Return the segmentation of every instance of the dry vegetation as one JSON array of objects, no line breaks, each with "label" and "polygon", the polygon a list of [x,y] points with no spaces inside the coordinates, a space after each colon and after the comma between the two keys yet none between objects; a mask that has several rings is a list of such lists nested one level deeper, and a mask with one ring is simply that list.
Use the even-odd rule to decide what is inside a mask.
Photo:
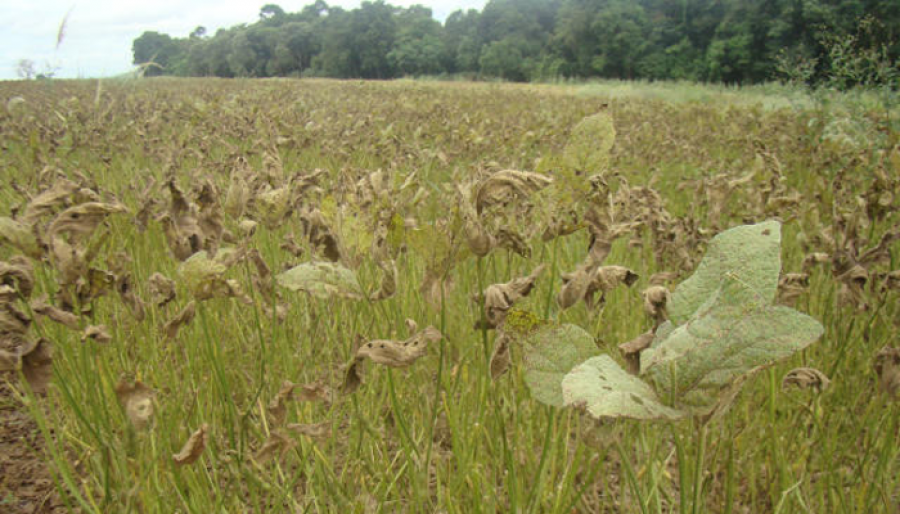
[{"label": "dry vegetation", "polygon": [[[891,111],[869,110],[851,120],[824,109],[768,109],[750,102],[670,102],[633,96],[609,97],[560,86],[302,81],[155,80],[128,82],[1,83],[0,91],[0,368],[8,389],[0,405],[4,432],[30,414],[33,433],[1,439],[0,511],[70,509],[86,512],[897,512],[898,413],[900,286],[900,140]],[[666,303],[701,261],[713,236],[731,227],[773,219],[783,223],[778,301],[821,321],[825,334],[814,344],[749,378],[729,409],[714,416],[673,414],[678,397],[661,410],[670,421],[596,420],[580,409],[559,409],[529,374],[552,346],[577,330],[590,334],[577,350],[587,357],[604,351],[634,373],[657,328],[685,317]],[[58,491],[48,492],[47,468]],[[35,471],[35,455],[48,465]]]}]

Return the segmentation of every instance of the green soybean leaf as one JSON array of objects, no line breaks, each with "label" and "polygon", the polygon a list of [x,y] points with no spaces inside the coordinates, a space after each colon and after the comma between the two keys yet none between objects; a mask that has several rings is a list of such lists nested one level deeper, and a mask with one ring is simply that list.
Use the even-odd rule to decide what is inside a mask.
[{"label": "green soybean leaf", "polygon": [[525,360],[526,369],[524,379],[536,399],[543,403],[558,407],[564,407],[562,384],[563,379],[574,367],[599,353],[592,336],[579,327],[569,324],[559,326],[548,326],[534,332],[525,339],[524,344],[526,349]]},{"label": "green soybean leaf", "polygon": [[823,332],[822,326],[813,318],[787,307],[771,305],[771,298],[762,296],[738,277],[738,273],[728,273],[717,291],[701,306],[690,320],[669,332],[666,337],[644,352],[641,357],[641,375],[650,377],[662,396],[678,406],[690,409],[694,414],[703,415],[715,409],[720,393],[731,388],[736,381],[788,357],[813,343]]},{"label": "green soybean leaf", "polygon": [[282,286],[294,291],[305,291],[319,298],[341,297],[352,299],[363,299],[362,289],[355,274],[350,270],[336,263],[323,262],[304,263],[282,273],[276,277],[277,282]]},{"label": "green soybean leaf", "polygon": [[652,388],[640,379],[626,372],[609,356],[603,355],[590,359],[574,368],[562,381],[562,392],[565,405],[583,406],[592,416],[599,418],[627,418],[639,420],[668,419],[673,420],[684,416],[683,412],[663,405]]},{"label": "green soybean leaf", "polygon": [[757,224],[735,227],[719,234],[711,240],[706,254],[694,274],[678,286],[671,296],[667,305],[669,315],[675,326],[684,323],[717,291],[724,276],[728,273],[754,291],[768,303],[774,301],[781,269],[780,249],[781,227],[780,222],[772,220]]}]

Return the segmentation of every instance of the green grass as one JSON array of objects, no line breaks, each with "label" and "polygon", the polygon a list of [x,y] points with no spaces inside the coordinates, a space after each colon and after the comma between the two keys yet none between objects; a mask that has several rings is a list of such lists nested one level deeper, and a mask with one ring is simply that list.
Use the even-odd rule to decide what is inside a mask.
[{"label": "green grass", "polygon": [[[105,269],[108,254],[126,252],[138,295],[148,302],[146,320],[137,323],[114,294],[96,300],[93,322],[107,324],[114,339],[109,345],[81,341],[80,334],[38,318],[32,330],[54,343],[54,378],[48,396],[24,398],[48,442],[46,458],[68,505],[85,512],[535,512],[897,512],[897,406],[878,392],[870,360],[883,345],[896,343],[897,293],[864,314],[836,303],[838,286],[828,270],[814,269],[810,287],[796,306],[824,323],[826,335],[811,348],[751,380],[728,414],[702,429],[689,420],[676,423],[596,422],[573,410],[556,410],[534,402],[523,380],[522,348],[514,345],[511,372],[492,382],[488,366],[495,333],[472,330],[482,313],[470,296],[485,286],[528,274],[539,262],[550,265],[521,307],[586,328],[606,352],[650,328],[638,295],[658,266],[651,247],[633,248],[620,239],[605,262],[632,267],[642,278],[632,289],[615,291],[592,313],[582,304],[560,313],[555,301],[562,274],[579,265],[588,250],[585,231],[546,244],[533,237],[530,259],[497,249],[484,259],[467,258],[456,267],[442,310],[428,306],[419,291],[427,258],[412,251],[400,255],[398,295],[381,303],[312,297],[282,290],[289,309],[284,323],[265,315],[265,299],[250,286],[251,265],[244,262],[228,272],[253,299],[249,306],[222,298],[198,303],[196,320],[167,342],[160,326],[190,300],[182,283],[173,306],[151,307],[146,279],[155,272],[178,277],[159,222],[138,234],[128,214],[110,217],[110,239],[96,263]],[[413,213],[421,226],[448,213],[441,190],[454,177],[470,177],[494,167],[553,172],[572,126],[607,103],[618,133],[611,168],[633,184],[653,184],[673,214],[706,216],[694,188],[678,189],[679,183],[727,171],[738,175],[760,164],[781,167],[786,182],[829,217],[830,178],[842,168],[866,185],[881,152],[897,144],[898,136],[873,107],[871,121],[852,144],[830,137],[816,120],[826,107],[795,96],[679,85],[676,101],[670,88],[623,83],[585,87],[414,82],[164,80],[2,83],[0,101],[21,95],[26,101],[0,113],[0,174],[33,192],[42,169],[83,175],[137,212],[143,181],[174,169],[185,192],[199,176],[212,176],[224,193],[237,156],[259,171],[267,149],[277,150],[286,172],[326,170],[325,195],[337,195],[337,186],[380,168],[404,177],[414,173],[428,195]],[[291,435],[296,444],[282,457],[261,465],[252,458],[270,431],[265,408],[284,380],[303,383],[321,379],[337,390],[357,336],[404,339],[406,318],[437,327],[446,337],[408,370],[392,370],[367,361],[363,388],[330,404],[289,402],[288,423],[331,422],[331,435],[323,441]],[[139,378],[157,391],[155,419],[146,431],[132,429],[113,391],[121,374]],[[274,272],[301,261],[278,247],[288,231],[302,239],[298,217],[271,231],[261,225],[250,241]],[[804,391],[780,391],[781,376],[800,365],[817,367],[834,380],[820,397]],[[177,468],[170,458],[203,422],[210,425],[209,445],[197,463]],[[798,272],[805,254],[796,217],[784,212],[784,270]],[[55,293],[57,272],[47,262],[35,264],[37,293]],[[726,225],[740,224],[750,191],[738,190],[729,205]],[[0,216],[25,200],[10,187],[0,187]],[[377,287],[378,271],[366,258],[360,276],[365,286]],[[878,235],[898,220],[894,213],[871,228]],[[237,232],[237,221],[226,217],[225,226]],[[3,245],[0,260],[16,253]],[[900,257],[894,244],[892,270]]]}]

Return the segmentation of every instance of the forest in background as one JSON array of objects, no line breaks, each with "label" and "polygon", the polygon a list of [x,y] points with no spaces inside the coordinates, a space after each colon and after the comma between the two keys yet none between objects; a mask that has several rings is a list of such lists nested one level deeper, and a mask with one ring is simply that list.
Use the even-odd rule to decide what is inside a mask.
[{"label": "forest in background", "polygon": [[746,84],[778,79],[845,89],[858,86],[887,85],[896,89],[900,72],[900,3],[895,0],[489,0],[482,10],[455,11],[442,23],[433,18],[431,9],[419,5],[403,8],[378,0],[347,11],[319,0],[292,14],[272,3],[261,7],[257,21],[209,33],[201,24],[185,39],[148,30],[133,42],[134,61],[145,75],[242,77],[320,77],[382,79],[412,76],[459,75],[476,79],[496,78],[514,81],[602,78],[659,80],[684,80]]}]

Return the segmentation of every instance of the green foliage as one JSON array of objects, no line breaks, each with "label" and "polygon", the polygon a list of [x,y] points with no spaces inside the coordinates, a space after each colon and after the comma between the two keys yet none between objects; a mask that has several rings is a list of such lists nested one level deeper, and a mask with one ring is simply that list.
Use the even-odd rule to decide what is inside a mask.
[{"label": "green foliage", "polygon": [[780,248],[781,244],[781,224],[776,221],[768,221],[760,224],[736,227],[715,236],[710,242],[705,256],[692,276],[679,285],[672,295],[667,307],[672,322],[677,325],[681,325],[691,318],[719,289],[724,276],[743,284],[768,303],[774,300],[781,268]]},{"label": "green foliage", "polygon": [[559,326],[548,326],[538,330],[527,337],[524,342],[526,354],[525,359],[526,364],[525,381],[531,389],[535,398],[544,403],[560,408],[566,404],[562,385],[563,379],[576,366],[595,356],[599,353],[593,337],[578,326],[566,324]]},{"label": "green foliage", "polygon": [[565,375],[561,382],[563,404],[568,405],[582,406],[595,418],[627,418],[641,420],[666,419],[673,420],[684,416],[683,412],[666,406],[658,399],[654,390],[639,378],[626,372],[610,356],[602,355],[583,361]]},{"label": "green foliage", "polygon": [[736,227],[720,234],[711,241],[708,251],[695,273],[677,288],[668,303],[671,320],[657,330],[653,343],[640,356],[640,376],[650,379],[657,391],[638,378],[629,375],[607,356],[593,358],[576,367],[586,354],[585,334],[574,326],[560,332],[542,331],[538,357],[529,359],[528,373],[538,374],[528,382],[538,400],[553,405],[584,405],[594,417],[646,419],[675,419],[687,413],[699,416],[710,416],[726,408],[748,376],[790,356],[811,344],[823,334],[823,327],[812,318],[787,307],[773,305],[781,268],[780,252],[781,240],[780,222],[770,221],[759,224]]},{"label": "green foliage", "polygon": [[443,24],[433,19],[431,10],[421,6],[402,8],[377,0],[348,11],[319,1],[293,14],[272,3],[262,7],[257,22],[221,30],[209,39],[196,30],[183,40],[148,31],[134,41],[134,63],[157,62],[161,67],[146,70],[150,74],[241,76],[285,76],[318,75],[345,78],[383,78],[460,73],[517,81],[591,77],[719,81],[729,83],[761,82],[789,75],[805,82],[841,88],[884,85],[896,88],[897,63],[900,58],[900,11],[879,2],[813,0],[803,3],[786,0],[766,2],[652,0],[593,2],[581,0],[489,0],[481,12],[473,10],[453,12]]},{"label": "green foliage", "polygon": [[278,275],[276,279],[278,284],[293,291],[304,291],[316,297],[326,299],[336,297],[352,299],[361,299],[363,295],[362,289],[354,272],[338,264],[326,262],[303,263]]}]

